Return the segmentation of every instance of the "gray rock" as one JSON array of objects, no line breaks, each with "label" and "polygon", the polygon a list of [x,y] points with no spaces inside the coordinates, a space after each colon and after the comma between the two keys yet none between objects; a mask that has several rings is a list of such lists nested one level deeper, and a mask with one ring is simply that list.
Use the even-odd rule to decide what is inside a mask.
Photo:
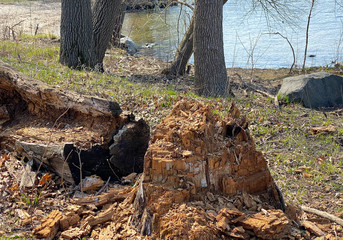
[{"label": "gray rock", "polygon": [[337,105],[343,105],[343,77],[336,75],[324,72],[318,72],[320,73],[315,73],[293,77],[289,77],[284,79],[281,88],[277,94],[282,98],[288,98],[290,102],[298,102],[302,103],[306,107],[310,108],[331,107]]},{"label": "gray rock", "polygon": [[31,167],[29,163],[27,163],[24,168],[22,172],[20,183],[20,189],[22,189],[22,187],[30,187],[34,186],[35,181],[36,177],[36,173],[31,170]]},{"label": "gray rock", "polygon": [[126,49],[127,53],[131,55],[135,55],[138,51],[138,47],[137,46],[133,41],[131,38],[125,36],[120,38],[120,45],[124,48]]}]

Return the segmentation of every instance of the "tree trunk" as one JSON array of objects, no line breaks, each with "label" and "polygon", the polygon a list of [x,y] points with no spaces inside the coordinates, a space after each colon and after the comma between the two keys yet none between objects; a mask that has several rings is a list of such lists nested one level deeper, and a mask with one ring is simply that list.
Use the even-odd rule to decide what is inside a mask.
[{"label": "tree trunk", "polygon": [[91,1],[89,0],[84,1],[68,0],[62,0],[61,5],[61,24],[60,31],[61,35],[60,46],[60,63],[67,66],[71,68],[75,68],[88,67],[93,68],[95,64],[93,42],[92,28],[91,5]]},{"label": "tree trunk", "polygon": [[193,40],[194,18],[194,14],[189,25],[189,26],[176,52],[176,54],[172,63],[169,68],[166,69],[162,72],[167,75],[172,76],[184,75],[185,73],[186,66],[190,58],[193,53]]},{"label": "tree trunk", "polygon": [[[166,69],[163,70],[163,73],[170,76],[176,76],[181,75],[181,76],[185,74],[186,66],[189,60],[193,53],[193,42],[194,20],[194,14],[193,16],[186,32],[178,48],[175,56],[173,61],[170,66]],[[228,0],[223,0],[223,4],[224,6],[227,1]]]},{"label": "tree trunk", "polygon": [[93,26],[94,46],[97,62],[97,67],[101,70],[103,70],[103,61],[107,47],[108,47],[111,39],[111,36],[115,27],[116,20],[120,16],[121,12],[121,0],[97,0],[93,8]]},{"label": "tree trunk", "polygon": [[121,31],[125,16],[125,12],[126,4],[121,3],[121,12],[119,16],[117,17],[114,29],[112,35],[111,40],[112,46],[117,47],[121,46],[120,45],[120,43]]},{"label": "tree trunk", "polygon": [[223,30],[222,26],[223,12],[223,0],[197,0],[195,3],[194,17],[195,15],[194,24],[194,53],[195,75],[195,86],[196,90],[199,95],[216,97],[217,96],[223,96],[226,94],[227,78],[224,55],[223,40]]}]

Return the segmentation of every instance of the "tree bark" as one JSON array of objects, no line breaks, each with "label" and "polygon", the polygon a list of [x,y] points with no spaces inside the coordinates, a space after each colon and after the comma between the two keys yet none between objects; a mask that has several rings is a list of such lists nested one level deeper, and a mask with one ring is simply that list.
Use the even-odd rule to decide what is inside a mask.
[{"label": "tree bark", "polygon": [[22,74],[17,70],[0,61],[0,148],[17,152],[28,159],[33,160],[36,166],[42,166],[61,176],[62,181],[78,184],[83,177],[95,174],[104,179],[118,179],[133,172],[139,173],[143,171],[144,155],[150,138],[149,127],[142,119],[135,121],[133,114],[123,113],[118,103],[92,96],[83,96],[71,91],[66,91],[46,84],[40,81],[32,79]]},{"label": "tree bark", "polygon": [[[173,61],[170,66],[166,69],[163,70],[163,73],[169,76],[176,76],[180,75],[182,76],[185,74],[186,70],[186,66],[189,60],[193,53],[193,42],[194,20],[194,13],[193,15],[190,24],[182,40],[177,49],[176,54]],[[223,4],[224,6],[227,1],[228,0],[223,0]]]},{"label": "tree bark", "polygon": [[122,4],[121,0],[97,0],[93,8],[93,28],[94,46],[96,57],[97,63],[97,67],[101,70],[103,70],[103,61],[105,54],[107,48],[108,48],[111,38],[111,36],[115,27],[116,21],[119,16],[120,16],[121,12],[121,4]]},{"label": "tree bark", "polygon": [[186,66],[190,58],[193,53],[193,40],[194,18],[194,14],[189,25],[189,26],[176,52],[176,54],[172,63],[169,68],[166,69],[162,72],[167,75],[172,76],[184,75],[185,73]]},{"label": "tree bark", "polygon": [[120,43],[121,31],[125,16],[125,12],[126,4],[121,3],[121,12],[119,16],[116,19],[115,27],[114,28],[111,39],[112,46],[117,47],[121,46],[120,45]]},{"label": "tree bark", "polygon": [[195,2],[194,21],[194,53],[195,75],[195,86],[196,90],[199,95],[216,97],[225,95],[227,91],[227,76],[224,56],[223,39],[223,30],[222,26],[223,12],[223,0],[198,0]]},{"label": "tree bark", "polygon": [[60,46],[60,63],[69,67],[78,69],[84,67],[88,67],[93,68],[95,65],[94,51],[93,44],[91,2],[90,0],[83,1],[69,0],[62,0],[61,5],[61,24],[60,31],[61,35]]}]

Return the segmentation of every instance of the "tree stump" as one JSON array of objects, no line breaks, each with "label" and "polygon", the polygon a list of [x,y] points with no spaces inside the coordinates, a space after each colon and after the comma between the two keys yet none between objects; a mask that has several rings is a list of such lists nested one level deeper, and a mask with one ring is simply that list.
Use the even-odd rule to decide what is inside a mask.
[{"label": "tree stump", "polygon": [[[214,196],[234,197],[243,193],[242,203],[249,208],[256,210],[256,204],[248,194],[259,195],[263,196],[264,200],[278,208],[283,208],[283,200],[270,174],[266,160],[261,152],[257,151],[253,140],[248,129],[248,123],[233,103],[227,117],[223,119],[218,115],[214,114],[211,107],[197,102],[183,100],[177,103],[169,115],[157,126],[145,156],[144,179],[139,186],[135,202],[136,213],[135,224],[141,233],[149,235],[157,233],[160,238],[162,233],[166,237],[170,233],[163,233],[163,219],[170,215],[170,210],[174,204],[197,201],[210,203],[217,200]],[[209,234],[206,230],[202,239],[212,239],[204,237]],[[209,227],[204,222],[203,226]]]},{"label": "tree stump", "polygon": [[[149,127],[143,120],[135,121],[133,116],[122,111],[118,103],[91,96],[83,96],[77,93],[50,86],[42,82],[29,78],[7,64],[0,62],[0,148],[17,152],[59,174],[66,182],[79,183],[81,177],[95,174],[107,180],[110,175],[114,178],[133,172],[143,172],[143,158],[149,142]],[[126,157],[119,160],[125,165],[115,164],[120,155]],[[108,150],[111,145],[116,145],[115,149]]]}]

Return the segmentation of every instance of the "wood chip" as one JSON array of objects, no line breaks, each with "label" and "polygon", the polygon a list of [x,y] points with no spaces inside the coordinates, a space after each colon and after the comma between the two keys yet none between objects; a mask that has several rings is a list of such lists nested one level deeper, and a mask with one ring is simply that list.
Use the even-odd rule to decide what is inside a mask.
[{"label": "wood chip", "polygon": [[317,225],[312,222],[308,221],[303,221],[302,224],[306,229],[317,236],[324,236],[325,234]]}]

